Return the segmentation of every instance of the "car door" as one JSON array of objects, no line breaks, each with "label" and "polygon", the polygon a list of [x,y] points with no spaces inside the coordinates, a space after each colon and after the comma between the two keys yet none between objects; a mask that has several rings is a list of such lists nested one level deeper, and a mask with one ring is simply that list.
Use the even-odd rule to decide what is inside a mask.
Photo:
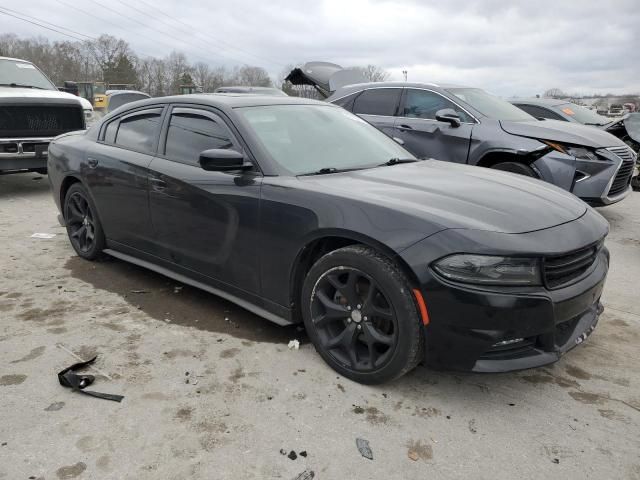
[{"label": "car door", "polygon": [[158,154],[151,163],[150,182],[150,208],[158,249],[163,259],[178,267],[253,293],[259,293],[259,247],[256,243],[259,217],[259,201],[262,176],[258,170],[220,172],[206,171],[199,166],[199,155],[202,151],[215,148],[243,150],[240,142],[220,113],[205,107],[173,106],[165,121]]},{"label": "car door", "polygon": [[97,141],[87,152],[87,168],[85,172],[85,179],[91,193],[108,240],[153,254],[153,230],[150,218],[148,196],[148,168],[155,154],[159,137],[163,107],[141,109],[117,118],[103,125]]},{"label": "car door", "polygon": [[394,125],[395,123],[395,116],[399,108],[402,89],[394,87],[382,87],[366,89],[355,98],[353,103],[352,112],[358,115],[375,126],[384,133],[392,137],[395,135]]},{"label": "car door", "polygon": [[[459,163],[467,163],[469,147],[473,128],[475,121],[472,116],[450,100],[438,93],[427,89],[405,88],[402,97],[400,109],[394,125],[395,132],[392,136],[404,141],[403,146],[419,158],[430,158]],[[449,123],[436,120],[436,112],[447,108],[455,110],[460,117],[460,126],[454,126]]]}]

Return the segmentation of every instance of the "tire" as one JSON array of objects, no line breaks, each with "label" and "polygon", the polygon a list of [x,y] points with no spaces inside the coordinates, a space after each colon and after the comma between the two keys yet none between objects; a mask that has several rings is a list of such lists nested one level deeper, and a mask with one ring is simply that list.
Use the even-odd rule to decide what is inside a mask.
[{"label": "tire", "polygon": [[534,171],[531,167],[522,163],[514,162],[502,162],[496,164],[491,167],[493,169],[515,173],[526,176],[536,178],[538,177]]},{"label": "tire", "polygon": [[341,375],[362,384],[379,384],[398,378],[413,369],[422,358],[424,348],[423,327],[408,279],[398,266],[387,257],[366,246],[354,245],[335,250],[320,258],[312,267],[305,278],[301,298],[301,308],[306,330],[317,351],[328,364]]},{"label": "tire", "polygon": [[63,209],[63,214],[69,239],[74,249],[79,256],[87,260],[95,260],[101,257],[102,251],[105,247],[106,243],[103,229],[98,217],[97,212],[92,200],[84,186],[79,183],[74,183],[69,189],[66,194]]}]

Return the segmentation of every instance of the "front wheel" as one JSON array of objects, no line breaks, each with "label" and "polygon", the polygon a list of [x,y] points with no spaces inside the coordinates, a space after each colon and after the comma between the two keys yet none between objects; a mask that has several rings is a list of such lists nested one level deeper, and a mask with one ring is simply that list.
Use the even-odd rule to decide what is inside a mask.
[{"label": "front wheel", "polygon": [[538,177],[533,169],[529,166],[525,164],[517,162],[502,162],[496,164],[491,167],[493,169],[515,173],[526,176],[536,178]]},{"label": "front wheel", "polygon": [[370,248],[360,245],[355,245],[333,251],[319,259],[312,267],[304,281],[301,308],[306,329],[316,349],[326,362],[340,374],[357,382],[367,384],[378,384],[398,378],[415,367],[421,359],[424,345],[422,326],[410,284],[405,275],[394,262]]},{"label": "front wheel", "polygon": [[94,206],[85,188],[79,183],[75,183],[68,190],[65,197],[63,213],[67,231],[71,244],[78,255],[83,258],[89,260],[94,260],[100,257],[105,245],[105,236]]}]

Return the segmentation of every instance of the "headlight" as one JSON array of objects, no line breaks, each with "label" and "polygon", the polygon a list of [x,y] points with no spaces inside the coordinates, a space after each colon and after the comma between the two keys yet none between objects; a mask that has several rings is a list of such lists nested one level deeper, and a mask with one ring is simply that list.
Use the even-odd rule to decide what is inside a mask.
[{"label": "headlight", "polygon": [[587,149],[588,148],[564,145],[559,143],[543,140],[540,141],[553,149],[557,151],[574,157],[578,159],[585,160],[589,160],[600,161],[605,160],[598,157],[594,152]]},{"label": "headlight", "polygon": [[92,109],[85,109],[84,112],[85,120],[85,124],[87,128],[95,121],[94,112]]},{"label": "headlight", "polygon": [[467,283],[489,285],[542,285],[539,261],[533,258],[522,258],[464,254],[456,254],[440,259],[434,263],[433,267],[439,274],[448,279],[455,281]]}]

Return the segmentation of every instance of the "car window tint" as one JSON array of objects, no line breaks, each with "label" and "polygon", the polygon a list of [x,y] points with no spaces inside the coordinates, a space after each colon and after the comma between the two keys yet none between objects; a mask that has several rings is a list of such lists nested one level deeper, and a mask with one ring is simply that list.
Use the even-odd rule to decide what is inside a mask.
[{"label": "car window tint", "polygon": [[354,102],[356,98],[360,92],[359,92],[352,94],[339,99],[332,102],[333,103],[340,106],[349,111],[353,111],[354,103]]},{"label": "car window tint", "polygon": [[145,152],[152,152],[156,138],[161,115],[158,113],[147,113],[123,119],[120,122],[116,137],[115,144],[122,147]]},{"label": "car window tint", "polygon": [[527,113],[537,118],[542,118],[567,121],[563,117],[545,108],[533,105],[519,104],[515,105]]},{"label": "car window tint", "polygon": [[118,126],[117,120],[107,124],[104,134],[103,138],[105,143],[113,144],[115,141],[117,129],[117,124]]},{"label": "car window tint", "polygon": [[462,122],[472,122],[471,118],[460,108],[455,104],[441,95],[431,91],[414,89],[406,89],[406,94],[402,114],[402,116],[407,117],[429,119],[435,120],[436,113],[440,110],[449,108],[455,110],[458,114]]},{"label": "car window tint", "polygon": [[230,149],[234,147],[231,133],[222,120],[215,116],[216,120],[201,115],[188,113],[172,114],[168,131],[165,151],[166,157],[189,164],[197,165],[201,151],[211,149]]},{"label": "car window tint", "polygon": [[376,88],[366,90],[359,95],[355,100],[353,108],[353,113],[370,115],[393,116],[396,114],[401,93],[401,89],[397,88]]}]

